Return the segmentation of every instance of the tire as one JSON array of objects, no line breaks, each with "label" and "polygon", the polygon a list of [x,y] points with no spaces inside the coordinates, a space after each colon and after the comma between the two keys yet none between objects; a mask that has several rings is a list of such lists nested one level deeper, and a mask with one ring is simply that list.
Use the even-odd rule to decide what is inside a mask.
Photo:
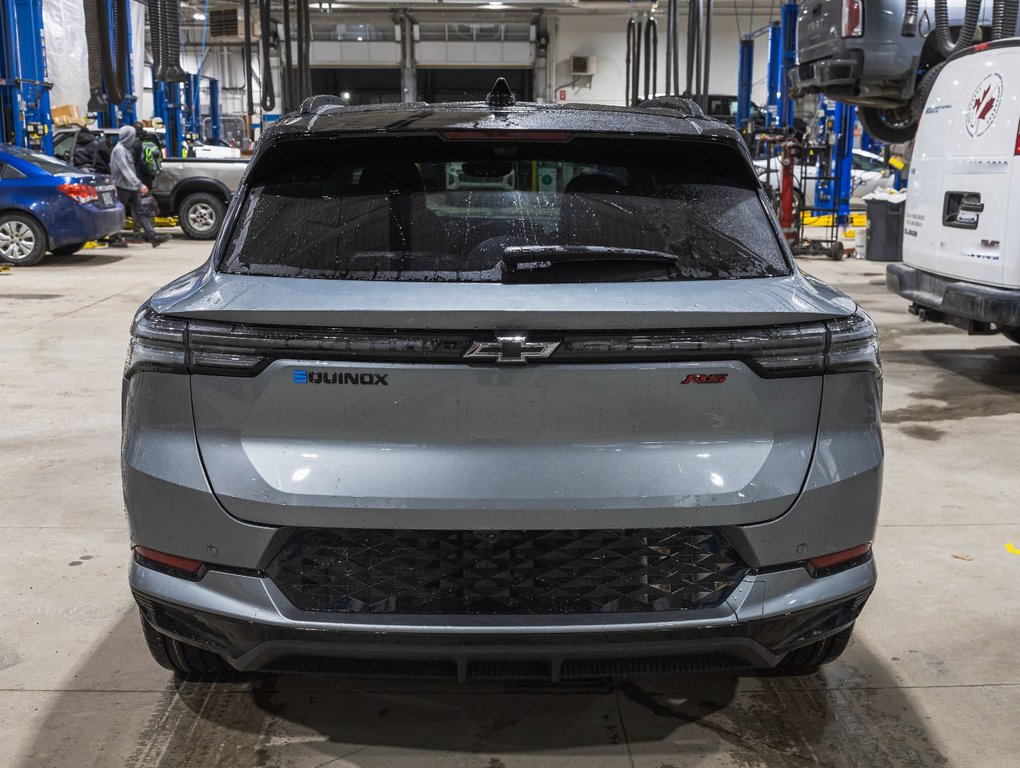
[{"label": "tire", "polygon": [[1009,340],[1015,343],[1020,344],[1020,327],[1013,328],[1006,328],[1002,329],[1003,335]]},{"label": "tire", "polygon": [[845,629],[824,639],[789,652],[774,669],[775,673],[784,675],[797,674],[809,674],[815,672],[821,666],[836,660],[845,650],[850,640],[854,628],[853,624]]},{"label": "tire", "polygon": [[[863,106],[858,109],[858,115],[866,132],[879,141],[890,143],[903,143],[913,139],[917,130],[917,118],[911,112],[908,118],[903,110],[898,111]],[[905,111],[909,113],[909,108]]]},{"label": "tire", "polygon": [[914,114],[918,120],[923,113],[925,106],[939,74],[944,67],[946,62],[941,62],[928,70],[918,84],[913,97],[911,106]]},{"label": "tire", "polygon": [[[792,203],[792,219],[795,227],[800,221],[800,216],[803,210],[803,196],[800,190],[795,188],[793,191]],[[777,219],[782,220],[782,207],[781,192],[774,190],[769,187],[769,195],[773,202],[773,206]]]},{"label": "tire", "polygon": [[792,215],[794,227],[799,224],[801,215],[804,210],[804,201],[802,192],[798,189],[793,189],[793,196]]},{"label": "tire", "polygon": [[836,240],[830,247],[827,256],[830,259],[836,261],[840,261],[844,259],[845,253],[844,247],[842,241]]},{"label": "tire", "polygon": [[0,213],[0,261],[17,266],[31,266],[39,263],[46,254],[47,244],[47,236],[42,226],[33,218],[24,214],[12,212]]},{"label": "tire", "polygon": [[235,676],[240,674],[220,656],[209,651],[183,643],[161,633],[150,625],[142,615],[140,617],[143,634],[149,651],[154,660],[162,667],[184,677],[198,677],[211,675],[222,676],[226,675]]},{"label": "tire", "polygon": [[210,240],[216,237],[221,226],[226,209],[224,202],[217,196],[211,193],[203,192],[189,194],[184,198],[178,207],[178,218],[181,227],[189,238],[199,240]]},{"label": "tire", "polygon": [[79,242],[52,249],[51,253],[56,256],[70,256],[82,249],[86,243],[82,242]]}]

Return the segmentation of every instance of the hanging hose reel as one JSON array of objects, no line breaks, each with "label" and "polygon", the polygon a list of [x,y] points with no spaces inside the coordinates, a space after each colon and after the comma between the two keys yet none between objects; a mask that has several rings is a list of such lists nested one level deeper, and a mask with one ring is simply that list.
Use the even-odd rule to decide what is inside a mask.
[{"label": "hanging hose reel", "polygon": [[130,63],[128,47],[128,0],[113,0],[113,37],[108,33],[111,27],[110,8],[106,0],[84,0],[85,26],[88,55],[88,70],[90,93],[88,109],[96,112],[106,110],[110,104],[119,105],[127,96],[127,74]]},{"label": "hanging hose reel", "polygon": [[261,105],[263,112],[272,112],[276,105],[273,77],[272,79],[270,30],[273,26],[270,12],[270,0],[259,0],[260,10],[261,44],[262,57],[260,66],[261,74]]}]

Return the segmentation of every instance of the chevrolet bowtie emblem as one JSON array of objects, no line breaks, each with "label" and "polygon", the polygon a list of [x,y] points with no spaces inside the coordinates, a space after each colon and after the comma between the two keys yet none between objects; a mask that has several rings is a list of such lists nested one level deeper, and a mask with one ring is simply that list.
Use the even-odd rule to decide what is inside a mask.
[{"label": "chevrolet bowtie emblem", "polygon": [[497,335],[494,341],[475,341],[464,354],[464,358],[470,358],[484,360],[490,360],[497,363],[512,363],[521,364],[537,359],[548,358],[557,348],[560,342],[528,342],[524,335]]}]

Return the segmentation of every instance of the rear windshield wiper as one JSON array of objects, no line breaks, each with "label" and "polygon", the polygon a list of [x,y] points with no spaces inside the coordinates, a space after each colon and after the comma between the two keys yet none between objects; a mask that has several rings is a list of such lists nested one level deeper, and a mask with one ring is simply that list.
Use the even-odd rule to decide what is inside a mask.
[{"label": "rear windshield wiper", "polygon": [[640,262],[667,263],[675,266],[679,260],[678,256],[670,253],[653,250],[592,245],[526,245],[524,246],[507,246],[503,251],[502,263],[506,269],[515,270],[526,264],[531,269],[544,267],[548,265],[587,262],[623,262],[627,263]]}]

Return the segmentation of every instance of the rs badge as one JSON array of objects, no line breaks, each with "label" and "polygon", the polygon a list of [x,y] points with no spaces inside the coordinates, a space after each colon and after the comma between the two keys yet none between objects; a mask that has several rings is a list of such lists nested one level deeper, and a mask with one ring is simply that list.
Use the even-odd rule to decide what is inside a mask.
[{"label": "rs badge", "polygon": [[714,374],[691,374],[686,376],[681,384],[720,384],[726,381],[728,374],[712,373]]}]

